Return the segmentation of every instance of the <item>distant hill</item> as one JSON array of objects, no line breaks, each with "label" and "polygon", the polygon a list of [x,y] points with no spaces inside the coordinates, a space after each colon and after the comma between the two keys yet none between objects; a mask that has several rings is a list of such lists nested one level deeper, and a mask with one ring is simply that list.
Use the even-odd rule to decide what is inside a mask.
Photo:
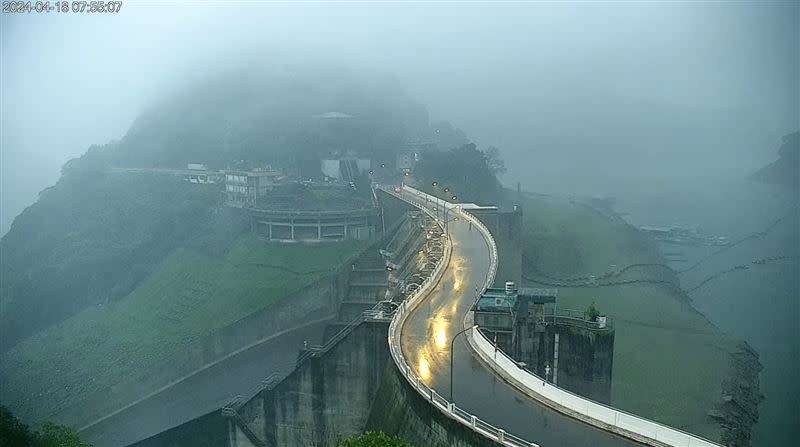
[{"label": "distant hill", "polygon": [[121,140],[90,148],[84,155],[65,164],[59,182],[41,193],[39,199],[16,218],[0,243],[0,352],[6,351],[23,339],[76,313],[90,305],[123,299],[153,272],[154,267],[176,249],[190,246],[209,234],[224,233],[217,239],[221,255],[246,227],[236,220],[222,224],[221,185],[191,185],[171,176],[121,174],[109,172],[109,167],[185,167],[189,161],[220,168],[233,164],[269,165],[310,176],[319,171],[319,158],[328,154],[345,153],[389,161],[407,141],[450,141],[460,133],[446,122],[436,129],[429,124],[426,107],[409,99],[397,82],[389,78],[327,67],[297,68],[231,70],[187,86],[144,111]]},{"label": "distant hill", "polygon": [[770,184],[775,184],[791,188],[795,191],[800,187],[800,132],[794,132],[783,137],[781,146],[778,151],[779,159],[772,163],[762,168],[753,174],[752,178],[757,181]]},{"label": "distant hill", "polygon": [[231,70],[190,86],[150,108],[139,117],[114,149],[112,156],[114,163],[132,166],[182,166],[189,162],[205,163],[211,166],[223,167],[235,160],[294,167],[306,160],[315,160],[332,153],[349,153],[370,158],[389,158],[409,140],[424,139],[434,133],[429,128],[427,111],[424,106],[409,99],[398,84],[390,79],[357,75],[328,67],[305,72],[265,70]]}]

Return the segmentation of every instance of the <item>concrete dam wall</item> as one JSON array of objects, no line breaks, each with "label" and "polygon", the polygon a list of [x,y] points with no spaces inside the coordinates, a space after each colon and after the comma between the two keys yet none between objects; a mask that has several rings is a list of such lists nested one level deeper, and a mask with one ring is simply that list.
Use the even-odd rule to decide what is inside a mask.
[{"label": "concrete dam wall", "polygon": [[445,416],[408,385],[391,361],[387,341],[388,321],[366,321],[357,326],[345,337],[326,351],[308,357],[300,363],[297,369],[273,387],[267,387],[242,404],[208,414],[133,445],[137,447],[247,447],[251,446],[334,447],[341,438],[368,430],[380,430],[407,439],[417,446],[450,447],[472,447],[497,445]]},{"label": "concrete dam wall", "polygon": [[217,361],[224,359],[228,355],[278,333],[315,321],[323,321],[335,318],[341,302],[347,294],[349,279],[352,269],[349,262],[332,273],[304,287],[281,302],[256,312],[205,337],[190,347],[174,355],[139,377],[133,377],[129,380],[88,398],[83,405],[67,409],[57,419],[63,423],[79,427],[117,409],[121,402],[130,402]]},{"label": "concrete dam wall", "polygon": [[[203,338],[189,348],[175,354],[138,377],[130,377],[125,381],[95,394],[87,396],[82,404],[64,410],[52,418],[68,425],[82,427],[117,410],[121,407],[184,378],[200,369],[224,360],[228,356],[276,335],[310,323],[335,323],[336,318],[348,321],[378,299],[376,288],[352,287],[354,281],[365,279],[385,283],[385,272],[382,280],[379,271],[371,277],[371,273],[354,270],[354,265],[369,263],[371,258],[403,221],[409,205],[388,195],[380,194],[383,222],[385,222],[386,234],[352,260],[343,263],[337,270],[304,287],[277,303],[247,316]],[[360,305],[349,301],[365,303]]]}]

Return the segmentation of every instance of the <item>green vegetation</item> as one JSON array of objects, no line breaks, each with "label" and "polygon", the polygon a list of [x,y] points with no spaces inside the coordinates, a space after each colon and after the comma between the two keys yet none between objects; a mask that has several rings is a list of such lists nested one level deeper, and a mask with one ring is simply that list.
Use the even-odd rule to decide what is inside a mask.
[{"label": "green vegetation", "polygon": [[600,316],[600,314],[596,307],[595,302],[593,299],[591,303],[589,306],[586,310],[585,315],[586,315],[586,319],[590,321],[597,321],[598,316]]},{"label": "green vegetation", "polygon": [[388,435],[383,432],[366,432],[364,435],[357,436],[346,438],[339,442],[338,447],[413,447],[410,443],[400,438]]},{"label": "green vegetation", "polygon": [[0,445],[11,447],[91,447],[91,445],[82,441],[74,430],[65,426],[46,422],[43,424],[41,433],[31,431],[29,427],[21,422],[7,409],[0,405]]},{"label": "green vegetation", "polygon": [[105,172],[101,151],[97,149],[65,166],[62,177],[56,185],[42,192],[38,201],[16,218],[9,232],[0,242],[0,332],[0,351],[7,349],[25,336],[62,319],[93,303],[116,300],[128,294],[168,252],[206,231],[203,226],[210,221],[221,195],[219,189],[211,185],[189,185],[175,177],[159,175],[134,175]]},{"label": "green vegetation", "polygon": [[[485,151],[478,150],[475,144],[469,143],[448,151],[429,151],[422,154],[422,158],[416,168],[415,175],[419,188],[433,195],[449,200],[454,195],[461,201],[483,203],[494,203],[501,192],[501,187],[495,175],[505,170],[496,148],[491,147]],[[438,183],[434,188],[433,182]],[[446,187],[448,192],[443,192]]]},{"label": "green vegetation", "polygon": [[297,183],[291,183],[279,185],[267,196],[259,200],[258,207],[265,209],[299,210],[314,211],[329,211],[368,208],[372,206],[372,195],[369,180],[365,174],[356,178],[357,189],[354,189],[346,185],[335,185],[313,186]]},{"label": "green vegetation", "polygon": [[[48,400],[64,405],[90,393],[115,385],[124,378],[133,377],[203,337],[277,301],[335,269],[344,261],[364,248],[364,241],[313,245],[286,245],[265,243],[248,233],[238,237],[224,254],[218,255],[196,248],[178,247],[154,268],[154,272],[127,296],[117,302],[89,307],[77,314],[22,341],[3,356],[0,368],[14,394],[28,396],[48,390]],[[197,247],[208,247],[207,241],[194,241]],[[24,402],[17,402],[14,407],[26,410]]]},{"label": "green vegetation", "polygon": [[[618,408],[716,440],[721,438],[721,428],[706,415],[721,400],[723,381],[734,376],[731,354],[737,351],[737,341],[724,334],[693,308],[683,295],[671,288],[647,283],[608,287],[587,287],[559,288],[559,308],[590,309],[596,305],[614,321],[616,331],[611,403]],[[586,206],[553,199],[528,199],[523,202],[525,231],[524,242],[527,276],[534,277],[542,273],[562,277],[604,273],[613,265],[620,267],[637,262],[658,262],[659,258],[637,231],[621,222],[610,220]],[[663,270],[646,269],[625,273],[645,279],[665,279]]]}]

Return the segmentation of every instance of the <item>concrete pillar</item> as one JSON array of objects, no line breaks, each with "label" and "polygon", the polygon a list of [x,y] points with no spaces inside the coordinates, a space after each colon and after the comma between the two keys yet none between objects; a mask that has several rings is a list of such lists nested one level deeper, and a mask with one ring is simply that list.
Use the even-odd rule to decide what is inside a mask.
[{"label": "concrete pillar", "polygon": [[295,239],[294,222],[293,218],[290,218],[290,229],[291,235],[290,239],[293,240]]},{"label": "concrete pillar", "polygon": [[321,221],[319,217],[318,220],[318,239],[320,240],[322,239],[321,228]]},{"label": "concrete pillar", "polygon": [[558,368],[559,346],[559,334],[556,332],[554,342],[554,359],[553,364],[554,362],[553,373],[553,384],[556,385],[558,384]]},{"label": "concrete pillar", "polygon": [[228,447],[232,447],[236,446],[236,428],[234,420],[230,417],[228,420]]},{"label": "concrete pillar", "polygon": [[269,231],[269,240],[271,241],[273,236],[272,235],[272,223],[270,222],[268,223]]}]

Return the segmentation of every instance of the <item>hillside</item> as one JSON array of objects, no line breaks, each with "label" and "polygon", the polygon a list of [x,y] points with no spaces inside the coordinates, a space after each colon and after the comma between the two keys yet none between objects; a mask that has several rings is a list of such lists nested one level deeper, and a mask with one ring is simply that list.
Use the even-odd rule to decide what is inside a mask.
[{"label": "hillside", "polygon": [[210,77],[152,106],[139,117],[111,153],[115,164],[130,166],[183,166],[191,160],[215,167],[224,167],[239,161],[257,164],[266,163],[283,168],[301,169],[306,176],[314,176],[318,170],[314,162],[327,154],[348,152],[370,158],[391,160],[406,141],[432,135],[425,107],[407,98],[401,87],[390,79],[355,74],[332,67],[311,67],[319,71],[253,69],[227,71]]},{"label": "hillside", "polygon": [[107,173],[100,168],[93,169],[84,167],[96,156],[96,150],[65,166],[63,176],[56,185],[42,192],[38,201],[16,218],[9,232],[0,242],[2,284],[0,290],[0,348],[4,351],[21,339],[93,303],[111,302],[126,295],[151,272],[154,265],[173,249],[203,233],[219,203],[220,189],[213,187],[193,187],[174,177],[149,175],[131,176]]},{"label": "hillside", "polygon": [[[523,246],[523,278],[528,284],[549,286],[556,278],[586,278],[589,274],[599,278],[598,284],[604,283],[603,274],[634,264],[650,264],[628,269],[613,280],[634,280],[628,284],[593,287],[577,284],[573,287],[559,287],[559,308],[585,310],[593,301],[599,310],[613,319],[616,331],[613,365],[611,403],[615,407],[721,442],[736,439],[737,445],[750,436],[752,412],[759,401],[758,355],[738,340],[724,333],[694,308],[686,295],[674,286],[678,281],[672,271],[655,264],[664,263],[657,250],[643,234],[624,222],[582,202],[546,197],[528,197],[522,201],[524,225]],[[731,395],[747,408],[746,417],[736,421],[721,423],[708,415],[728,414],[722,396]]]},{"label": "hillside", "polygon": [[760,169],[753,175],[753,179],[760,182],[770,184],[774,184],[789,188],[797,193],[799,187],[800,189],[800,132],[794,132],[783,137],[781,146],[778,151],[779,159],[772,163]]},{"label": "hillside", "polygon": [[23,418],[50,413],[77,404],[85,397],[100,390],[135,380],[155,365],[201,338],[281,299],[333,270],[364,247],[362,242],[346,242],[316,246],[266,244],[247,233],[236,238],[225,252],[217,253],[203,248],[205,241],[197,240],[172,251],[153,268],[153,272],[124,298],[108,304],[91,306],[71,317],[24,340],[1,357],[0,376],[3,380],[4,400]]},{"label": "hillside", "polygon": [[[429,125],[425,107],[409,99],[395,81],[381,76],[352,73],[336,67],[293,67],[277,69],[264,67],[230,70],[207,77],[201,82],[186,85],[144,111],[121,140],[90,148],[85,155],[64,165],[60,181],[40,194],[39,200],[17,217],[0,244],[0,353],[24,338],[94,304],[111,302],[128,296],[171,251],[209,232],[222,209],[220,185],[190,185],[175,177],[151,175],[126,176],[109,172],[109,167],[184,167],[192,161],[218,168],[272,165],[290,175],[319,176],[319,157],[344,153],[390,160],[406,142],[440,135]],[[456,131],[444,123],[441,141],[447,141]],[[327,112],[337,112],[350,118],[326,120]],[[225,228],[235,236],[242,228],[240,223]]]},{"label": "hillside", "polygon": [[[273,166],[290,178],[320,178],[319,159],[328,156],[357,156],[394,162],[395,154],[409,142],[430,138],[447,145],[458,132],[444,122],[440,140],[429,122],[425,107],[409,99],[395,81],[371,74],[355,74],[330,67],[267,68],[225,71],[184,87],[145,109],[122,139],[90,148],[84,155],[65,164],[59,182],[42,192],[37,201],[16,218],[0,245],[0,400],[25,419],[52,416],[62,410],[87,405],[88,396],[127,386],[147,375],[147,370],[229,324],[266,308],[330,272],[365,248],[361,242],[333,242],[324,244],[283,246],[258,240],[250,234],[250,221],[240,210],[223,206],[223,184],[190,184],[178,176],[163,173],[123,172],[112,167],[185,168],[187,163],[202,163],[217,169]],[[367,187],[353,193],[346,185],[340,189],[306,187],[296,183],[276,192],[292,200],[265,200],[265,206],[322,209],[370,204]]]}]

